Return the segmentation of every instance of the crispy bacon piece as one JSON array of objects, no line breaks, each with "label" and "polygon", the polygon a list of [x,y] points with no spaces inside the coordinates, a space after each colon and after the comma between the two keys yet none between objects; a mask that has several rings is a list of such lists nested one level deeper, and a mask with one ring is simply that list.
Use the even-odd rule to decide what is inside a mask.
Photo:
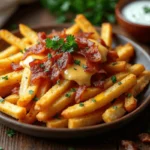
[{"label": "crispy bacon piece", "polygon": [[138,149],[136,145],[133,141],[126,140],[122,140],[121,142],[122,146],[126,149],[124,150],[138,150]]},{"label": "crispy bacon piece", "polygon": [[77,103],[81,102],[81,98],[85,91],[86,91],[87,87],[85,86],[79,86],[79,87],[76,91],[75,99],[76,103]]},{"label": "crispy bacon piece", "polygon": [[16,71],[21,70],[24,68],[18,63],[12,63],[11,66],[12,70]]},{"label": "crispy bacon piece", "polygon": [[139,139],[144,143],[150,143],[150,133],[142,133],[138,135]]},{"label": "crispy bacon piece", "polygon": [[118,57],[118,56],[117,52],[113,50],[109,50],[107,56],[107,60],[114,61],[116,61]]},{"label": "crispy bacon piece", "polygon": [[40,42],[45,42],[45,40],[47,37],[45,32],[39,32],[38,34],[38,38]]},{"label": "crispy bacon piece", "polygon": [[104,82],[106,78],[107,73],[102,69],[103,70],[101,70],[97,73],[92,76],[91,81],[91,85],[95,87],[102,88],[104,88]]},{"label": "crispy bacon piece", "polygon": [[76,37],[89,38],[87,39],[92,38],[93,32],[81,32],[77,34]]}]

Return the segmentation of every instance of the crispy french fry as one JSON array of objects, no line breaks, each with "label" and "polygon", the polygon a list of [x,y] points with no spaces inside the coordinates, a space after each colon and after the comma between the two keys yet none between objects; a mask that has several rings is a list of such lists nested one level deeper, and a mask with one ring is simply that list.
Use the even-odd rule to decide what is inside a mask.
[{"label": "crispy french fry", "polygon": [[59,113],[72,103],[74,102],[75,94],[75,92],[71,92],[70,89],[62,95],[59,99],[54,102],[54,104],[53,104],[47,109],[38,113],[37,116],[36,115],[38,121],[44,121],[49,119],[53,117],[57,114]]},{"label": "crispy french fry", "polygon": [[10,32],[6,30],[0,30],[0,37],[8,43],[14,46],[15,46],[20,49],[23,50],[28,47],[29,47],[29,44],[28,44],[19,38],[14,35]]},{"label": "crispy french fry", "polygon": [[90,99],[85,102],[84,102],[80,104],[76,104],[72,106],[69,107],[62,112],[62,116],[64,116],[66,118],[71,118],[80,116],[85,115],[98,109],[99,109],[108,104],[114,99],[118,97],[129,90],[132,87],[136,84],[136,76],[132,74],[130,74],[122,80],[121,81],[122,84],[115,83],[112,87],[109,88],[105,91],[99,94],[95,97],[94,98],[96,102],[93,102],[93,99]]},{"label": "crispy french fry", "polygon": [[23,56],[24,55],[20,52],[18,53],[6,58],[0,59],[0,68],[4,69],[8,68],[6,69],[10,69],[13,62],[14,63],[19,63],[21,60]]},{"label": "crispy french fry", "polygon": [[20,97],[23,97],[24,96],[26,92],[28,87],[29,87],[30,83],[30,79],[31,73],[30,69],[26,67],[27,68],[24,68],[22,77],[20,85],[19,94]]},{"label": "crispy french fry", "polygon": [[131,73],[136,74],[134,75],[139,76],[145,69],[145,67],[141,64],[134,64],[134,65],[128,68],[127,67],[127,71],[129,71]]},{"label": "crispy french fry", "polygon": [[24,107],[28,105],[32,100],[35,96],[37,92],[38,88],[40,84],[41,83],[38,83],[34,85],[30,85],[27,89],[24,95],[20,96],[20,97],[17,103],[18,106],[23,106]]},{"label": "crispy french fry", "polygon": [[68,122],[68,128],[80,128],[82,127],[94,125],[103,121],[102,118],[102,114],[104,113],[105,109],[101,108],[103,109],[98,110],[83,116],[69,119]]},{"label": "crispy french fry", "polygon": [[[26,118],[22,118],[24,119],[19,121],[27,123],[31,124],[35,122],[36,120],[36,116],[39,112],[39,111],[34,109],[35,105],[35,102],[33,102],[31,107],[29,111],[25,117]],[[40,86],[40,89],[39,87],[35,98],[34,97],[34,101],[36,101],[47,92],[50,86],[50,83],[46,81],[43,81]]]},{"label": "crispy french fry", "polygon": [[102,117],[105,123],[106,121],[106,123],[114,121],[122,117],[126,112],[125,108],[124,107],[124,99],[125,98],[121,99],[118,98],[114,104],[107,109],[106,110],[103,114]]},{"label": "crispy french fry", "polygon": [[0,111],[8,115],[14,117],[12,118],[20,119],[25,117],[26,113],[26,109],[22,107],[12,104],[9,102],[5,101],[1,103],[0,104]]},{"label": "crispy french fry", "polygon": [[[19,48],[18,48],[15,46],[11,46],[9,47],[4,50],[0,52],[0,59],[6,58],[11,56],[19,52],[20,52]],[[24,38],[22,40],[27,43],[28,43],[28,39]]]},{"label": "crispy french fry", "polygon": [[5,101],[9,102],[13,104],[17,104],[17,102],[19,98],[20,97],[16,94],[14,94],[7,96],[5,99]]},{"label": "crispy french fry", "polygon": [[101,60],[102,62],[106,62],[107,61],[107,57],[108,49],[95,40],[91,39],[89,40],[93,42],[98,46],[98,49],[101,55]]},{"label": "crispy french fry", "polygon": [[124,72],[126,69],[126,62],[124,61],[117,61],[119,62],[114,62],[107,64],[104,65],[104,68],[107,72],[108,73],[112,74],[120,72]]},{"label": "crispy french fry", "polygon": [[112,43],[112,25],[109,23],[103,23],[101,29],[101,37],[104,41],[108,47],[111,47]]},{"label": "crispy french fry", "polygon": [[80,14],[76,16],[75,21],[76,23],[80,28],[83,32],[93,32],[93,38],[95,39],[99,39],[100,37],[100,36],[96,30],[92,25],[85,17],[84,15]]},{"label": "crispy french fry", "polygon": [[136,109],[137,105],[137,99],[136,99],[131,95],[132,96],[128,96],[130,93],[127,93],[127,96],[125,99],[124,107],[128,113],[129,112],[130,112]]},{"label": "crispy french fry", "polygon": [[129,61],[130,59],[134,54],[134,50],[133,46],[129,43],[125,44],[124,46],[120,46],[116,48],[117,53],[119,57],[117,60],[120,61]]},{"label": "crispy french fry", "polygon": [[59,96],[65,92],[68,88],[72,86],[72,81],[66,80],[62,80],[59,85],[57,84],[52,87],[46,94],[44,94],[36,104],[35,107],[36,110],[40,110],[41,111],[47,108],[53,103],[56,101]]},{"label": "crispy french fry", "polygon": [[13,85],[20,82],[21,80],[22,75],[22,71],[16,71],[0,76],[0,87],[4,87],[8,86]]},{"label": "crispy french fry", "polygon": [[66,30],[66,34],[69,34],[74,35],[79,32],[80,29],[78,25],[76,24],[73,25],[69,28]]},{"label": "crispy french fry", "polygon": [[23,24],[19,24],[19,29],[21,34],[34,44],[36,44],[38,40],[38,38],[37,33],[27,26]]},{"label": "crispy french fry", "polygon": [[13,71],[12,70],[11,68],[7,68],[5,69],[0,69],[0,76],[4,75]]},{"label": "crispy french fry", "polygon": [[68,124],[68,119],[63,118],[59,118],[57,119],[53,119],[46,122],[46,126],[49,128],[67,128]]}]

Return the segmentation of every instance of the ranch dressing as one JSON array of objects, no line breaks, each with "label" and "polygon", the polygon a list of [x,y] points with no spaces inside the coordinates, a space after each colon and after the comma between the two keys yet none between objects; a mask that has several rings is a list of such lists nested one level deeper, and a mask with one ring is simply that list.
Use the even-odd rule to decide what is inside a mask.
[{"label": "ranch dressing", "polygon": [[150,25],[150,1],[140,0],[142,1],[138,1],[132,2],[128,4],[122,9],[122,13],[125,18],[126,19],[131,22],[133,23],[145,25]]}]

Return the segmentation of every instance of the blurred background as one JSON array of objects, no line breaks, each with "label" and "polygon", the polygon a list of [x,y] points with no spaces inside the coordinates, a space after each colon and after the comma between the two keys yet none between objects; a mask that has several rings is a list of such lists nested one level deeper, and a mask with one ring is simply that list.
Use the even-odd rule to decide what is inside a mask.
[{"label": "blurred background", "polygon": [[23,23],[33,27],[34,26],[48,25],[51,24],[69,22],[73,22],[74,16],[77,14],[81,13],[85,15],[93,24],[99,26],[102,22],[107,21],[112,23],[116,23],[114,11],[116,3],[120,0],[6,0],[4,1],[0,1],[0,28],[6,28],[10,30],[13,30],[17,28],[19,23]]}]

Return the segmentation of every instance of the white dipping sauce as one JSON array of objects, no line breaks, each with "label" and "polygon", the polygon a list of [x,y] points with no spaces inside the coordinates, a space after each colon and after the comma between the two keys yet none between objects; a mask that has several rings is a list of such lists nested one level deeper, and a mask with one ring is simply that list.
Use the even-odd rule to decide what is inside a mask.
[{"label": "white dipping sauce", "polygon": [[122,13],[126,20],[127,19],[129,21],[137,24],[150,25],[150,12],[148,12],[146,13],[144,9],[146,6],[149,10],[150,8],[150,0],[148,1],[140,0],[142,1],[138,1],[132,2],[128,4],[122,9]]}]

